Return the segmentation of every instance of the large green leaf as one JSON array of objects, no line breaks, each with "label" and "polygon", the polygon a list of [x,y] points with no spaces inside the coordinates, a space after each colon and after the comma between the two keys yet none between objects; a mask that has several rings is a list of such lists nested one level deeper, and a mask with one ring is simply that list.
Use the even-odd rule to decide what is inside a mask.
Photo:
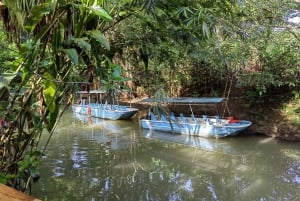
[{"label": "large green leaf", "polygon": [[93,38],[97,41],[104,47],[108,50],[110,50],[110,46],[108,41],[104,35],[105,34],[101,33],[102,32],[98,30],[94,30],[89,32],[92,37]]},{"label": "large green leaf", "polygon": [[24,21],[24,16],[23,18],[21,10],[17,8],[16,3],[15,1],[5,1],[4,4],[5,2],[5,6],[7,6],[9,10],[13,11],[11,13],[15,16],[16,20],[16,22],[13,22],[15,23],[17,22],[18,24],[18,26],[23,27]]},{"label": "large green leaf", "polygon": [[26,22],[25,28],[28,32],[32,32],[35,28],[37,24],[41,21],[43,17],[51,12],[53,5],[54,2],[49,1],[35,6],[31,9],[31,10],[29,18],[27,20],[27,24]]},{"label": "large green leaf", "polygon": [[18,57],[20,58],[17,58],[12,61],[7,61],[3,62],[5,66],[9,67],[11,71],[15,71],[19,68],[21,63],[23,62],[23,58],[22,57]]},{"label": "large green leaf", "polygon": [[78,54],[76,50],[77,49],[72,48],[70,49],[62,49],[62,51],[66,54],[73,64],[77,65],[78,63]]},{"label": "large green leaf", "polygon": [[43,83],[44,93],[44,97],[46,104],[47,105],[50,112],[53,112],[55,110],[56,106],[54,99],[55,99],[56,89],[56,84],[51,80],[54,80],[52,76],[48,73],[45,73],[44,76],[47,80],[46,79]]},{"label": "large green leaf", "polygon": [[40,122],[41,117],[36,115],[33,115],[32,120],[33,123],[35,128],[39,130],[43,130],[41,129],[43,128],[41,123]]},{"label": "large green leaf", "polygon": [[76,45],[82,49],[86,51],[90,51],[91,49],[91,44],[86,41],[88,39],[86,38],[74,38],[73,40]]},{"label": "large green leaf", "polygon": [[56,27],[55,32],[53,36],[52,43],[53,48],[54,52],[54,54],[57,53],[61,46],[62,41],[63,43],[64,37],[65,29],[63,24],[59,23],[57,29]]},{"label": "large green leaf", "polygon": [[28,75],[29,77],[29,72],[27,68],[23,68],[22,71],[21,75],[22,73],[22,80],[26,80],[27,78]]},{"label": "large green leaf", "polygon": [[113,76],[116,78],[122,77],[121,76],[122,67],[118,65],[116,65],[113,70]]},{"label": "large green leaf", "polygon": [[57,119],[59,112],[59,107],[55,107],[55,108],[50,114],[50,118],[48,130],[50,132],[52,131],[54,127],[57,120]]},{"label": "large green leaf", "polygon": [[92,13],[96,15],[105,20],[109,20],[108,21],[112,20],[112,18],[104,9],[99,6],[92,6],[91,9]]},{"label": "large green leaf", "polygon": [[17,75],[17,73],[3,73],[2,76],[3,76],[5,81],[9,82],[14,79]]}]

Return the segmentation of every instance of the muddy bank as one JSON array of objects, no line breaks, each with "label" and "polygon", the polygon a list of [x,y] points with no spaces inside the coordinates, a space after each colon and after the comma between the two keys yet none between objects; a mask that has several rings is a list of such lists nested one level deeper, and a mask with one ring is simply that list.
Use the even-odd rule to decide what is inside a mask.
[{"label": "muddy bank", "polygon": [[260,109],[247,105],[241,98],[236,98],[231,100],[229,104],[229,108],[231,108],[232,113],[242,119],[247,119],[253,122],[251,127],[246,131],[252,134],[264,135],[275,138],[288,141],[300,141],[300,125],[295,123],[286,116],[282,114],[280,110],[275,109],[271,106],[266,106]]},{"label": "muddy bank", "polygon": [[[243,119],[248,120],[252,122],[252,126],[248,128],[245,132],[248,134],[258,135],[262,135],[270,137],[277,138],[281,140],[289,141],[300,142],[300,130],[299,125],[292,122],[284,116],[274,110],[266,108],[259,110],[255,108],[251,108],[246,104],[239,98],[232,98],[228,103],[229,113],[225,111],[225,116],[229,115],[233,116],[237,119]],[[182,113],[185,115],[189,115],[193,112],[195,114],[208,114],[215,115],[215,108],[212,108],[200,106],[192,106],[192,111],[190,106],[176,106],[172,105],[167,107],[176,113]],[[141,103],[140,100],[123,100],[119,102],[140,109],[139,115],[135,116],[136,119],[141,118],[146,114],[148,110],[151,105],[148,103]],[[224,104],[217,107],[220,114],[224,114]]]}]

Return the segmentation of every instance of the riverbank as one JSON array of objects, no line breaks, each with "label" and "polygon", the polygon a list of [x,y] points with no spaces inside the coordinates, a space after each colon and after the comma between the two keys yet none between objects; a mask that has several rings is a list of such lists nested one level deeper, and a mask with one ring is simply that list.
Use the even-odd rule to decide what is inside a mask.
[{"label": "riverbank", "polygon": [[250,134],[263,135],[270,137],[276,138],[287,141],[300,141],[300,124],[299,117],[300,119],[300,114],[297,114],[300,106],[296,101],[291,101],[281,106],[276,106],[268,105],[262,108],[251,107],[245,103],[242,99],[234,98],[230,101],[229,105],[234,115],[242,119],[247,119],[253,122],[251,127],[247,130]]},{"label": "riverbank", "polygon": [[[287,104],[286,107],[278,108],[266,107],[258,109],[258,108],[251,107],[247,104],[240,98],[236,97],[237,98],[231,98],[228,102],[229,113],[237,119],[243,119],[248,120],[252,122],[252,126],[245,131],[246,133],[256,135],[262,135],[286,141],[300,142],[300,122],[297,122],[299,117],[295,114],[287,111],[297,111],[297,107],[300,107],[299,105],[293,102]],[[141,110],[146,112],[150,105],[150,104],[140,102],[141,99],[135,99],[130,101],[126,100],[121,101],[123,104],[130,105]],[[182,106],[172,106],[172,110],[176,110],[177,113],[182,113],[186,115],[190,115],[190,108]],[[200,106],[198,107],[193,106],[194,112],[199,112],[200,115],[204,108]],[[140,118],[144,115],[142,111],[136,118]]]}]

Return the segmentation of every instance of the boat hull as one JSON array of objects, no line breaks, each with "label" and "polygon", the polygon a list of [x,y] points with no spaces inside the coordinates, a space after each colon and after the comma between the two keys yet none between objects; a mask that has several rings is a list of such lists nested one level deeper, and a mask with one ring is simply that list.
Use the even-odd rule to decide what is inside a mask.
[{"label": "boat hull", "polygon": [[83,105],[77,104],[79,105],[72,105],[72,112],[91,116],[93,117],[112,120],[124,120],[132,118],[138,111],[138,109],[124,106],[116,105],[107,105],[95,104]]},{"label": "boat hull", "polygon": [[168,121],[156,120],[142,119],[141,124],[142,128],[147,129],[165,132],[169,132],[178,134],[193,135],[191,136],[210,137],[219,138],[236,135],[247,128],[251,125],[251,121],[242,120],[238,122],[232,123],[228,123],[227,119],[222,121],[225,123],[200,123],[200,121],[196,122],[188,122]]}]

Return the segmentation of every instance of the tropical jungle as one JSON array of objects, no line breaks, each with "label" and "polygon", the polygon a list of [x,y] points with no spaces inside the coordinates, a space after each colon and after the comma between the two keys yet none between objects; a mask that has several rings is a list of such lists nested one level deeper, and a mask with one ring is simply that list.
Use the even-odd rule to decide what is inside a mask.
[{"label": "tropical jungle", "polygon": [[[299,22],[293,20],[300,17],[300,2],[293,0],[225,0],[219,1],[197,0],[40,0],[0,0],[1,27],[0,34],[0,182],[13,187],[20,191],[28,192],[32,183],[40,178],[35,172],[46,149],[38,150],[39,141],[42,135],[46,135],[49,141],[64,111],[72,104],[74,92],[84,88],[88,90],[104,88],[110,92],[113,100],[116,91],[123,88],[132,94],[131,100],[136,102],[146,97],[153,97],[159,92],[168,97],[225,97],[233,115],[239,118],[248,119],[254,123],[246,132],[259,135],[265,135],[282,140],[300,141],[300,62],[299,57],[300,39]],[[122,95],[122,101],[128,101],[129,97]]]}]

